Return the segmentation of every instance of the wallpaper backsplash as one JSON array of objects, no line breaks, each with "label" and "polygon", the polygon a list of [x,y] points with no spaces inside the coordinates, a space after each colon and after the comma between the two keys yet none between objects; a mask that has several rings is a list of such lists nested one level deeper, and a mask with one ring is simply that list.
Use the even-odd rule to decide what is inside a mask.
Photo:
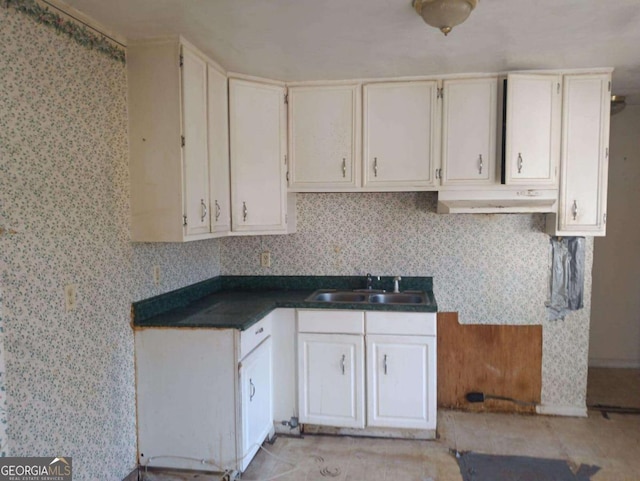
[{"label": "wallpaper backsplash", "polygon": [[[297,233],[292,235],[231,238],[222,240],[222,273],[237,275],[364,275],[368,272],[377,275],[434,276],[434,290],[440,311],[457,311],[464,323],[544,324],[543,367],[543,404],[584,407],[585,401],[593,242],[587,241],[585,308],[558,322],[546,322],[545,303],[548,293],[551,254],[549,238],[543,231],[545,219],[543,214],[509,215],[436,215],[436,193],[419,193],[337,193],[297,195]],[[259,255],[264,249],[271,252],[272,268],[261,268]]]},{"label": "wallpaper backsplash", "polygon": [[[0,332],[5,334],[0,356],[0,436],[0,451],[14,456],[73,456],[74,481],[102,480],[121,481],[136,465],[134,350],[130,318],[130,302],[220,275],[219,242],[214,240],[182,244],[131,244],[129,240],[129,195],[126,69],[121,62],[84,46],[17,11],[0,7],[0,228]],[[77,284],[78,308],[71,312],[65,312],[63,290],[66,284]],[[161,267],[161,283],[156,286],[152,279],[152,265]]]}]

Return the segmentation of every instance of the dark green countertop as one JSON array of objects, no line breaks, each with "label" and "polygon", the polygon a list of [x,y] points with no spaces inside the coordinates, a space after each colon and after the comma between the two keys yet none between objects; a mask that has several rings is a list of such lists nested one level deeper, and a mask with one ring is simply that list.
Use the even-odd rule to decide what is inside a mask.
[{"label": "dark green countertop", "polygon": [[[276,276],[222,276],[142,301],[137,302],[132,305],[133,326],[137,328],[153,327],[231,328],[245,330],[260,320],[275,308],[304,308],[366,310],[407,312],[437,312],[437,306],[431,289],[432,283],[431,278],[403,278],[403,282],[411,289],[426,291],[427,304],[412,305],[356,303],[309,302],[305,300],[317,289],[353,289],[362,287],[362,277]],[[376,288],[383,288],[389,279],[384,277]]]}]

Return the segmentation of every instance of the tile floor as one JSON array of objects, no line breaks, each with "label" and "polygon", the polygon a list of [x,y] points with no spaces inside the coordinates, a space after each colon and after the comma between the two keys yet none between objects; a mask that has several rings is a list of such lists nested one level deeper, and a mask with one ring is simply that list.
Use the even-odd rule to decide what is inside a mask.
[{"label": "tile floor", "polygon": [[[490,454],[517,455],[563,459],[577,466],[583,463],[601,466],[601,470],[592,477],[592,481],[640,481],[640,415],[609,414],[609,420],[596,411],[589,411],[589,418],[574,418],[525,415],[480,413],[440,410],[438,417],[439,440],[433,441],[396,440],[308,435],[303,438],[278,438],[273,445],[265,445],[270,452],[260,451],[242,477],[242,481],[276,479],[286,481],[311,481],[332,479],[338,481],[462,481],[453,451],[472,451]],[[199,474],[149,473],[141,479],[148,481],[218,481],[219,476]],[[596,392],[598,387],[607,390],[606,382],[599,383],[590,376],[589,397],[607,395]],[[625,381],[636,372],[626,372]],[[620,400],[612,397],[610,402],[618,404]]]}]

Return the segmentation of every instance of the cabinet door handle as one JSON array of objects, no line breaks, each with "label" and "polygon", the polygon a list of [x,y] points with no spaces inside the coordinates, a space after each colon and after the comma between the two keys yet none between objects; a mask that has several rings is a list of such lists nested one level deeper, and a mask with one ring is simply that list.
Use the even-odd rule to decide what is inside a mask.
[{"label": "cabinet door handle", "polygon": [[572,214],[573,220],[577,220],[578,210],[577,200],[574,200],[572,208]]},{"label": "cabinet door handle", "polygon": [[374,171],[374,177],[377,177],[378,175],[378,164],[377,157],[375,157],[374,160],[374,167],[373,165]]},{"label": "cabinet door handle", "polygon": [[346,158],[343,158],[342,161],[342,175],[344,179],[346,176]]},{"label": "cabinet door handle", "polygon": [[483,169],[483,161],[482,154],[480,154],[479,157],[479,173],[481,176]]},{"label": "cabinet door handle", "polygon": [[205,222],[204,221],[207,215],[207,207],[205,204],[203,199],[201,199],[201,222]]},{"label": "cabinet door handle", "polygon": [[521,154],[522,153],[518,153],[517,163],[517,167],[518,173],[520,173],[522,172],[523,160]]},{"label": "cabinet door handle", "polygon": [[342,375],[345,375],[345,363],[346,355],[343,354],[341,360],[341,367]]},{"label": "cabinet door handle", "polygon": [[383,360],[383,364],[384,374],[387,375],[388,369],[388,365],[387,361],[388,357],[385,353]]},{"label": "cabinet door handle", "polygon": [[248,214],[248,211],[245,200],[244,202],[243,200],[243,221],[246,222]]},{"label": "cabinet door handle", "polygon": [[264,330],[264,328],[262,327],[258,329],[257,329],[255,333],[255,335],[261,334]]},{"label": "cabinet door handle", "polygon": [[218,221],[221,213],[221,208],[217,200],[215,200],[215,221]]},{"label": "cabinet door handle", "polygon": [[256,390],[255,386],[252,381],[252,379],[249,380],[250,386],[250,403],[255,395],[256,391]]}]

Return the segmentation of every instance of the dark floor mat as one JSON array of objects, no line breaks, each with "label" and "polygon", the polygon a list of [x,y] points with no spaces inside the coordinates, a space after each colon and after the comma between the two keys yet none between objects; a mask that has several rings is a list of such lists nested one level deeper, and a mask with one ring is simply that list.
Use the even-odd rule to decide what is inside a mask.
[{"label": "dark floor mat", "polygon": [[574,474],[568,462],[563,460],[550,459],[519,456],[510,456],[490,455],[468,452],[457,454],[460,470],[464,481],[589,481],[594,474],[600,470],[599,466],[581,465]]}]

